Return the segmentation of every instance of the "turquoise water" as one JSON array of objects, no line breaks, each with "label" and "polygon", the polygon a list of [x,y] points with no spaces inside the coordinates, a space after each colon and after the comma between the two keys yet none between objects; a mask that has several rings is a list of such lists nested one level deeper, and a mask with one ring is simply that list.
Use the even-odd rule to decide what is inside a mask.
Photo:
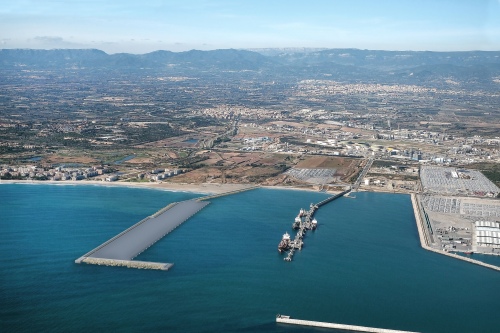
[{"label": "turquoise water", "polygon": [[73,264],[76,258],[169,203],[199,196],[198,194],[141,189],[92,186],[0,185],[0,332],[87,332],[91,331],[238,332],[327,332],[323,330],[275,324],[274,317],[278,312],[302,319],[427,332],[498,332],[500,321],[498,300],[500,276],[498,272],[428,252],[420,248],[409,196],[375,193],[357,193],[356,199],[341,198],[321,208],[316,215],[319,222],[318,230],[307,233],[304,249],[296,254],[292,263],[284,262],[276,246],[285,231],[291,232],[291,224],[299,209],[327,197],[322,193],[261,189],[212,200],[210,205],[136,259],[176,263],[169,272]]}]

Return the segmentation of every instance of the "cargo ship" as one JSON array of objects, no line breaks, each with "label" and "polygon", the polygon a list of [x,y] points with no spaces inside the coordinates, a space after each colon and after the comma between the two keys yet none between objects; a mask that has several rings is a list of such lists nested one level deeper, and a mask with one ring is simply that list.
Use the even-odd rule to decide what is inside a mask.
[{"label": "cargo ship", "polygon": [[300,216],[300,215],[296,217],[292,226],[292,229],[296,230],[299,229],[301,224],[302,220]]},{"label": "cargo ship", "polygon": [[290,246],[290,236],[286,231],[282,238],[278,246],[278,250],[281,254],[284,251],[288,250]]}]

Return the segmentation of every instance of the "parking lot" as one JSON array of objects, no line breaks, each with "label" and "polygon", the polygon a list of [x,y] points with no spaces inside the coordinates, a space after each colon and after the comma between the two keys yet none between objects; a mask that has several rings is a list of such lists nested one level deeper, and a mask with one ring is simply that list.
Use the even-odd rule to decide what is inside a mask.
[{"label": "parking lot", "polygon": [[456,195],[490,196],[493,197],[497,196],[500,191],[500,189],[480,172],[475,170],[461,169],[447,167],[427,166],[423,166],[420,173],[421,181],[425,192],[441,194]]},{"label": "parking lot", "polygon": [[306,169],[292,168],[285,173],[295,178],[309,183],[316,184],[327,184],[332,182],[336,179],[334,176],[336,172],[336,169]]}]

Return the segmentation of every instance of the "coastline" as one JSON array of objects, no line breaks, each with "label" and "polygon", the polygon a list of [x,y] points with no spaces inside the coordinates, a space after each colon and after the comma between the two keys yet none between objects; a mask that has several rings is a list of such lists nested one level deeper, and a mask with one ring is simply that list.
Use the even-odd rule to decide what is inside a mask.
[{"label": "coastline", "polygon": [[[0,180],[0,186],[3,184],[14,184],[53,185],[66,185],[70,186],[77,185],[114,186],[120,187],[142,188],[181,192],[190,192],[210,195],[213,194],[220,194],[239,190],[254,186],[257,184],[228,184],[206,183],[174,183],[160,182],[162,183],[152,182],[137,183],[127,182],[109,182],[92,180],[70,181],[72,180],[62,181],[54,181],[48,180],[44,181],[22,180]],[[302,191],[313,192],[321,192],[311,187],[305,188],[301,187],[283,186],[260,186],[265,189],[286,190]],[[331,191],[327,191],[322,193],[324,193],[333,195],[340,192]]]},{"label": "coastline", "polygon": [[[208,183],[181,183],[159,182],[121,182],[119,181],[111,182],[92,180],[85,180],[75,181],[71,180],[63,181],[59,181],[45,180],[41,181],[35,180],[10,180],[0,179],[0,185],[7,184],[60,185],[83,185],[110,186],[155,189],[178,192],[188,192],[204,194],[220,194],[255,186],[259,184],[230,184]],[[261,185],[260,188],[279,190],[291,190],[296,191],[319,192],[334,195],[342,191],[320,191],[311,187],[305,187],[276,185],[272,186],[268,185]],[[383,189],[365,189],[361,188],[357,192],[391,193],[396,194],[412,194],[407,192],[393,191]]]},{"label": "coastline", "polygon": [[[21,180],[0,180],[0,186],[3,184],[19,184],[40,185],[79,186],[83,185],[124,187],[153,189],[170,191],[175,192],[186,192],[197,193],[207,195],[216,195],[239,190],[255,186],[254,184],[225,184],[203,183],[196,184],[180,183],[152,183],[154,182],[142,183],[112,182],[96,181],[43,181]],[[377,191],[362,189],[359,192],[375,192],[401,194],[408,194],[410,195],[418,232],[421,247],[426,250],[457,259],[499,271],[500,267],[482,262],[477,260],[464,257],[451,253],[432,248],[429,244],[429,240],[425,230],[425,225],[421,216],[419,203],[416,193],[405,193],[389,191]],[[289,187],[283,186],[260,186],[266,189],[302,191],[313,192],[320,192],[312,188]],[[326,191],[322,193],[335,195],[339,192]]]},{"label": "coastline", "polygon": [[165,190],[179,192],[190,192],[204,194],[220,194],[245,188],[249,186],[245,184],[222,184],[204,183],[198,184],[176,183],[152,183],[154,182],[142,183],[116,182],[92,181],[41,181],[19,180],[0,180],[0,185],[5,184],[18,184],[47,185],[66,185],[70,186],[90,185],[100,186],[141,188]]}]

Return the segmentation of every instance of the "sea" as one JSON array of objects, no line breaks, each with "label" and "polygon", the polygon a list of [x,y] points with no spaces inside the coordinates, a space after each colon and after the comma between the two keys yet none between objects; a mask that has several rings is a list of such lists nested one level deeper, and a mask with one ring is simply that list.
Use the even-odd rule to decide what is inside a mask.
[{"label": "sea", "polygon": [[[175,263],[170,271],[145,270],[78,264],[74,260],[133,224],[170,203],[202,196],[198,193],[164,191],[155,189],[77,185],[50,185],[38,184],[0,184],[0,332],[333,332],[337,330],[301,327],[275,323],[276,314],[283,314],[299,319],[422,332],[500,332],[500,272],[426,251],[421,248],[409,195],[359,192],[355,198],[340,198],[317,210],[318,229],[307,233],[303,249],[296,252],[292,262],[286,262],[276,248],[284,232],[293,233],[291,226],[298,211],[329,196],[324,193],[292,190],[258,189],[211,200],[208,206],[136,258],[140,260]],[[489,262],[500,264],[499,258],[488,257]]]}]

